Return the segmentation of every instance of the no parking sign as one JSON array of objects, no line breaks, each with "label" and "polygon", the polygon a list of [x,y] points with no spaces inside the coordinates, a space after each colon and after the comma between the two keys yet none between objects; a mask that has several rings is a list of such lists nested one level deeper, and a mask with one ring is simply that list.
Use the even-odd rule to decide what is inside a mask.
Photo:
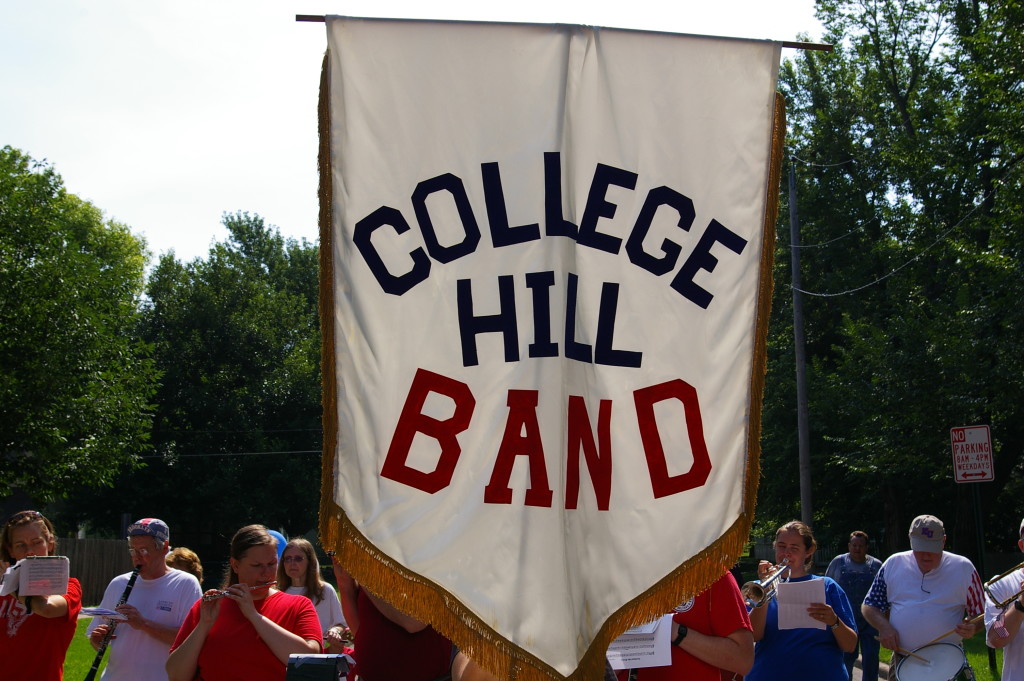
[{"label": "no parking sign", "polygon": [[994,472],[992,459],[990,428],[986,425],[963,427],[953,427],[950,432],[954,469],[955,482],[962,483],[989,481],[994,480]]}]

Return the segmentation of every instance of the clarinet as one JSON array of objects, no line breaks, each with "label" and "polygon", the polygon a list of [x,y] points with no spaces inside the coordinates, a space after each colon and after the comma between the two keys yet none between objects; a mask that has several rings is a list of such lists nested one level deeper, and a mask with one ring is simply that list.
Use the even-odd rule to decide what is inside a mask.
[{"label": "clarinet", "polygon": [[[116,620],[108,622],[108,628],[101,642],[91,667],[86,677],[85,681],[94,681],[99,669],[104,654],[113,636],[113,634],[118,622]],[[142,566],[136,565],[130,575],[124,591],[121,596],[117,606],[123,605],[127,600],[141,569]]]}]

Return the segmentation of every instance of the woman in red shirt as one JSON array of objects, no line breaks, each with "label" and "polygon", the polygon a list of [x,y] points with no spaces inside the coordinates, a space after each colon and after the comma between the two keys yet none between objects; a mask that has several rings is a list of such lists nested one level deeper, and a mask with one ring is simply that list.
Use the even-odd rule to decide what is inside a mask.
[{"label": "woman in red shirt", "polygon": [[277,571],[278,556],[276,542],[263,525],[250,525],[239,530],[231,540],[230,565],[223,591],[209,590],[191,609],[178,633],[166,665],[169,681],[281,681],[285,679],[289,654],[319,654],[323,647],[318,617],[310,599],[284,593],[271,586]]}]

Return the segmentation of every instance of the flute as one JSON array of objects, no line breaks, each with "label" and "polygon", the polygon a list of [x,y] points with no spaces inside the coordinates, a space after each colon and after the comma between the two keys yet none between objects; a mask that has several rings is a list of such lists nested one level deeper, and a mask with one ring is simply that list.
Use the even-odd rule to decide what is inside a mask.
[{"label": "flute", "polygon": [[[213,593],[204,594],[202,597],[202,601],[207,602],[222,598],[230,594],[230,592],[226,590],[219,590]],[[247,587],[249,591],[254,591],[263,588],[274,586],[277,582],[275,580]]]}]

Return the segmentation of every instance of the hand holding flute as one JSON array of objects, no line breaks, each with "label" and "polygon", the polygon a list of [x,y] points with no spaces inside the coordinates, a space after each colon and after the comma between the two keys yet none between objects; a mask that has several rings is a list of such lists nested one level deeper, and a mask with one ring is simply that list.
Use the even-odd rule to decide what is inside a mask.
[{"label": "hand holding flute", "polygon": [[[202,597],[203,602],[208,602],[232,595],[241,596],[245,589],[251,592],[276,585],[276,580],[250,586],[243,584],[235,584],[225,590],[209,590]],[[230,590],[236,586],[243,591],[239,593]]]}]

